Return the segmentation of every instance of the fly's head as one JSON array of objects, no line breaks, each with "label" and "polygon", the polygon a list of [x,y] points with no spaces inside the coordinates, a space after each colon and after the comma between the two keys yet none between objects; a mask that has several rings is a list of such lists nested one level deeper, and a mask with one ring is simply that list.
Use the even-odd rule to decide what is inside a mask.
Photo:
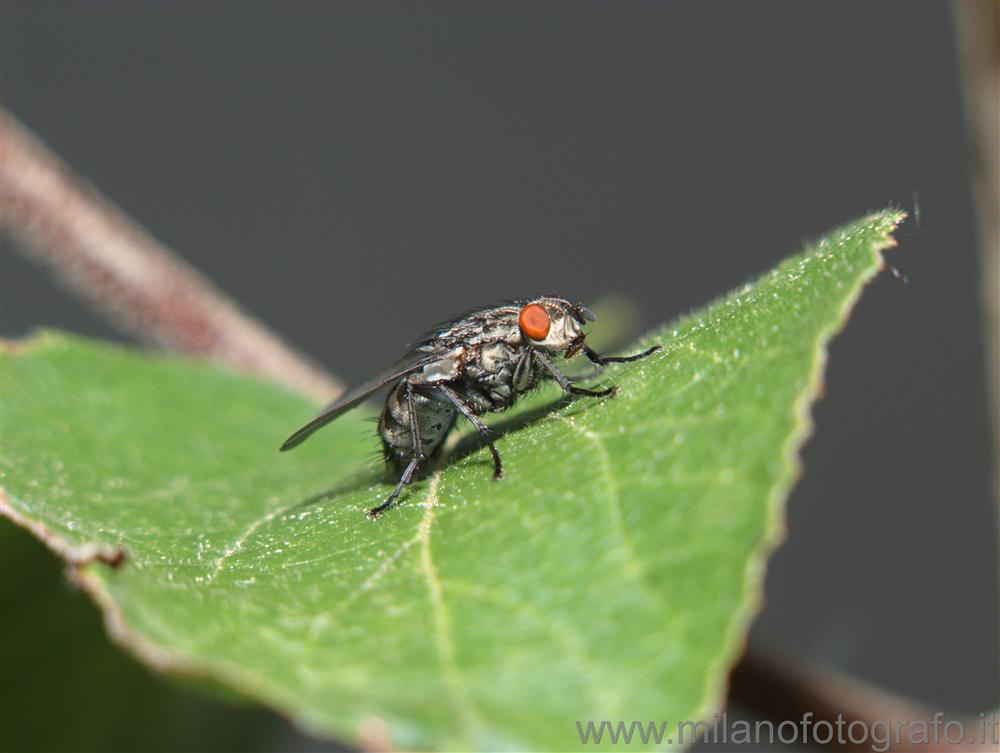
[{"label": "fly's head", "polygon": [[595,314],[587,308],[573,304],[566,300],[552,297],[540,297],[525,303],[519,312],[518,321],[520,332],[525,341],[540,350],[555,354],[563,353],[566,358],[571,358],[583,348],[585,334],[582,329],[586,322],[596,320]]}]

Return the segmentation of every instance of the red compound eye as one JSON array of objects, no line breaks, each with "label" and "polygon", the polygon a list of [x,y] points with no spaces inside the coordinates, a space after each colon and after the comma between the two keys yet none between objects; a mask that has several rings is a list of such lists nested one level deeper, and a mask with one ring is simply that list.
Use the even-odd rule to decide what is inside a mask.
[{"label": "red compound eye", "polygon": [[534,340],[544,340],[549,332],[551,324],[549,317],[545,309],[539,304],[532,303],[523,307],[519,315],[519,325],[522,332],[528,337]]}]

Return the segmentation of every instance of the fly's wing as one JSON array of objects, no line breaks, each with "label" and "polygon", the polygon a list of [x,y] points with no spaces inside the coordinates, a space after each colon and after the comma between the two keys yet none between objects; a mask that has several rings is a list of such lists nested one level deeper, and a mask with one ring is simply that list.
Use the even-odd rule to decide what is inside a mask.
[{"label": "fly's wing", "polygon": [[287,451],[297,446],[317,430],[359,404],[372,394],[390,383],[441,359],[440,355],[425,357],[417,361],[390,371],[352,390],[326,407],[318,416],[292,434],[280,448],[280,451]]}]

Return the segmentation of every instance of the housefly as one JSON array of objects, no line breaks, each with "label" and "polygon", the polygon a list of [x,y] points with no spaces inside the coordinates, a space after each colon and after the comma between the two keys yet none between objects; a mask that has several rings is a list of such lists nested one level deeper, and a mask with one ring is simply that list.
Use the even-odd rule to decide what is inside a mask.
[{"label": "housefly", "polygon": [[420,466],[438,450],[461,413],[474,427],[492,455],[495,480],[502,476],[502,463],[489,428],[479,419],[482,414],[503,411],[514,405],[519,396],[533,389],[543,380],[553,379],[566,393],[591,397],[612,396],[616,386],[596,391],[579,387],[559,371],[553,359],[561,355],[568,360],[581,352],[596,365],[640,360],[661,348],[657,345],[637,354],[624,357],[602,357],[585,343],[584,324],[597,318],[591,310],[562,299],[548,296],[473,311],[449,321],[418,342],[394,369],[353,390],[324,409],[318,416],[291,435],[280,448],[283,452],[297,446],[318,429],[342,415],[381,388],[392,385],[377,425],[385,458],[401,474],[395,488],[383,503],[368,511],[368,517],[375,519],[393,504],[405,486],[410,483]]}]

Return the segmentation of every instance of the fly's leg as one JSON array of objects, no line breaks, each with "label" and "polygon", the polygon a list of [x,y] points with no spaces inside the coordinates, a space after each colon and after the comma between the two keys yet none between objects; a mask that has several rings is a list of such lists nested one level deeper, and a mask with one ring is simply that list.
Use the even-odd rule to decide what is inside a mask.
[{"label": "fly's leg", "polygon": [[419,463],[417,455],[414,455],[401,476],[396,486],[385,502],[371,509],[367,513],[367,517],[373,521],[377,518],[395,502],[401,492],[403,487],[410,483]]},{"label": "fly's leg", "polygon": [[494,464],[494,481],[502,477],[502,464],[500,456],[494,445],[491,431],[455,391],[444,385],[439,385],[435,389],[452,403],[459,412],[472,423],[481,438],[487,445],[491,453]]},{"label": "fly's leg", "polygon": [[423,452],[418,422],[416,416],[416,409],[413,398],[412,388],[408,384],[406,397],[409,415],[412,441],[412,455],[410,461],[404,470],[396,486],[385,502],[369,510],[366,516],[372,520],[376,519],[395,502],[404,487],[410,483],[419,465],[426,457]]},{"label": "fly's leg", "polygon": [[598,354],[588,346],[584,344],[583,349],[585,354],[589,360],[598,365],[605,365],[609,363],[619,363],[630,362],[642,359],[661,349],[662,345],[656,345],[641,353],[629,356],[621,357],[605,357]]},{"label": "fly's leg", "polygon": [[515,367],[512,379],[512,384],[516,392],[523,391],[527,386],[528,381],[532,374],[532,350],[528,349],[518,361]]},{"label": "fly's leg", "polygon": [[607,389],[601,390],[590,390],[573,385],[569,379],[559,371],[545,355],[536,351],[534,357],[549,373],[564,391],[576,395],[595,397],[604,397],[617,393],[617,386],[613,385]]}]

